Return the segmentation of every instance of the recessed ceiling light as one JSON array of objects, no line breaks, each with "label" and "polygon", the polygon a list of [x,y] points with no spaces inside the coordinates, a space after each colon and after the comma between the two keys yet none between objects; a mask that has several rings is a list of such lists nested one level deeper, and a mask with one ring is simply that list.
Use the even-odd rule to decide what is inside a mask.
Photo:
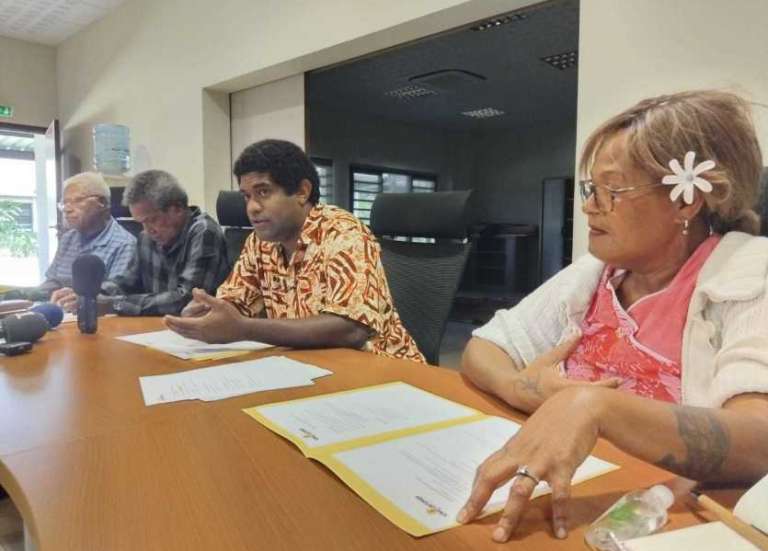
[{"label": "recessed ceiling light", "polygon": [[540,59],[551,66],[560,70],[565,70],[572,67],[576,67],[578,62],[578,51],[576,50],[570,51],[544,57]]},{"label": "recessed ceiling light", "polygon": [[503,115],[505,112],[501,110],[491,107],[482,108],[463,112],[461,114],[468,117],[476,118],[481,119],[485,118],[489,118]]},{"label": "recessed ceiling light", "polygon": [[496,28],[509,23],[518,22],[527,19],[528,15],[524,13],[513,13],[502,16],[499,16],[485,21],[475,26],[471,27],[471,31],[484,31]]},{"label": "recessed ceiling light", "polygon": [[437,95],[436,91],[416,85],[407,86],[386,92],[385,95],[391,97],[402,100],[406,100],[424,96]]}]

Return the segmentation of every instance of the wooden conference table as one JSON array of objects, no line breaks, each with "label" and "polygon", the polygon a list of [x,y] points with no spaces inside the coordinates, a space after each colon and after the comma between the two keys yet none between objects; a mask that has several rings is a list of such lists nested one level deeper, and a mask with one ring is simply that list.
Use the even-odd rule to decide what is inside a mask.
[{"label": "wooden conference table", "polygon": [[[496,517],[419,539],[413,538],[387,521],[323,466],[304,457],[299,450],[240,411],[243,407],[393,381],[404,381],[487,413],[511,417],[515,414],[468,384],[456,372],[382,358],[350,350],[292,351],[281,349],[276,352],[335,371],[333,376],[316,380],[316,386],[260,393],[210,403],[184,402],[145,407],[137,378],[273,354],[273,350],[227,360],[190,362],[117,340],[113,336],[161,329],[160,319],[101,319],[97,335],[80,335],[74,323],[58,327],[37,344],[31,354],[0,359],[0,482],[21,512],[33,541],[39,550],[243,550],[260,549],[381,550],[584,549],[583,532],[590,522],[624,492],[673,478],[670,474],[634,459],[601,441],[594,454],[623,466],[618,470],[573,488],[571,536],[562,542],[551,537],[548,519],[549,497],[534,500],[518,537],[504,546],[491,542],[490,527]],[[681,504],[674,507],[670,525],[671,529],[702,521]],[[732,506],[738,492],[715,492],[712,496]]]}]

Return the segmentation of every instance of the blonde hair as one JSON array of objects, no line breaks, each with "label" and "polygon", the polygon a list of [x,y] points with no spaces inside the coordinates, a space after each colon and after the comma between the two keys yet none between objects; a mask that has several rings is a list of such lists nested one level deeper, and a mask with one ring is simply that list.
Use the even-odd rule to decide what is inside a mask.
[{"label": "blonde hair", "polygon": [[705,205],[702,214],[714,232],[723,234],[735,230],[753,234],[759,234],[760,219],[755,207],[760,198],[760,180],[763,167],[762,157],[753,122],[751,108],[747,101],[735,94],[721,91],[705,90],[684,92],[646,99],[610,119],[593,132],[586,142],[579,166],[582,177],[587,178],[597,152],[606,140],[619,131],[627,131],[627,152],[631,161],[654,180],[660,182],[663,176],[672,173],[669,167],[669,160],[678,159],[681,163],[687,151],[695,151],[697,163],[709,159],[716,163],[715,168],[700,174],[713,185],[713,191],[704,195]]}]

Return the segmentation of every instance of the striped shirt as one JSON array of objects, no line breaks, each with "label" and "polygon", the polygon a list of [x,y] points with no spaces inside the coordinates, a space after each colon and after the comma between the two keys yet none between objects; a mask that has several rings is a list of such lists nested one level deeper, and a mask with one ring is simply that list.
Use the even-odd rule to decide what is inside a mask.
[{"label": "striped shirt", "polygon": [[46,272],[46,280],[40,287],[52,290],[62,287],[72,287],[72,264],[77,257],[84,254],[93,254],[99,257],[105,264],[105,278],[110,278],[126,271],[133,257],[136,247],[136,238],[120,225],[114,218],[110,217],[104,229],[96,235],[86,239],[81,232],[75,229],[65,232],[61,238],[56,254],[50,266]]},{"label": "striped shirt", "polygon": [[231,270],[226,255],[227,248],[223,233],[217,222],[196,207],[191,207],[188,221],[174,242],[166,247],[157,244],[143,232],[139,236],[137,249],[133,260],[125,273],[117,275],[102,285],[102,293],[114,297],[113,307],[118,314],[127,316],[178,314],[191,299],[193,288],[202,288],[212,295]]}]

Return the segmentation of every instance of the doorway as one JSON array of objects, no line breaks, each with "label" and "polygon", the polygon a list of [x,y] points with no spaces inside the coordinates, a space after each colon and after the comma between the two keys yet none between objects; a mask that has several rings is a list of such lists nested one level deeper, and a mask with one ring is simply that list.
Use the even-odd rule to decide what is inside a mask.
[{"label": "doorway", "polygon": [[0,288],[38,286],[44,279],[46,270],[54,256],[58,245],[58,215],[56,205],[60,193],[58,123],[54,121],[49,128],[4,123],[0,123],[0,267]]},{"label": "doorway", "polygon": [[579,22],[579,0],[554,0],[496,16],[439,35],[306,74],[307,152],[314,158],[322,158],[333,170],[333,201],[365,221],[376,194],[389,191],[383,179],[390,175],[422,184],[409,192],[473,189],[472,251],[442,345],[441,365],[455,365],[472,329],[487,322],[496,310],[512,306],[570,260],[571,251],[573,176],[575,168]]}]

